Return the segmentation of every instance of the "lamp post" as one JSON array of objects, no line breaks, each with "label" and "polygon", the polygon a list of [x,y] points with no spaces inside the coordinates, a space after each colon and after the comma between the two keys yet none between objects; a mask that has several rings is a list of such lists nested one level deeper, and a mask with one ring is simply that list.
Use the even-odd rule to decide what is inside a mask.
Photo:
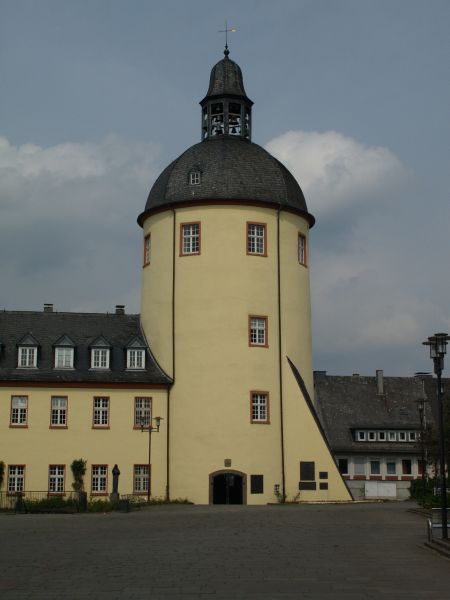
[{"label": "lamp post", "polygon": [[442,386],[441,382],[444,365],[444,358],[448,341],[450,338],[446,333],[437,333],[427,339],[423,344],[429,346],[430,350],[430,357],[433,361],[434,365],[434,371],[437,377],[437,392],[438,414],[439,441],[440,451],[440,479],[441,501],[442,539],[448,539],[447,526],[447,498],[446,485],[445,462],[444,426],[443,419]]},{"label": "lamp post", "polygon": [[[150,485],[151,479],[151,444],[152,432],[158,433],[160,429],[160,425],[162,418],[158,416],[153,418],[146,419],[144,415],[141,415],[140,420],[141,433],[148,429],[149,436],[148,447],[148,472],[147,501],[150,502],[151,489]],[[155,426],[153,426],[153,421],[155,422]]]}]

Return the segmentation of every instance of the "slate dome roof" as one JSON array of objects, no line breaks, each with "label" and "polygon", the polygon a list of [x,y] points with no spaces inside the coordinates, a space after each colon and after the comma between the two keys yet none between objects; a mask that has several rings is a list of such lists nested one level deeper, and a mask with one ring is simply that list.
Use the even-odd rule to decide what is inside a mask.
[{"label": "slate dome roof", "polygon": [[[303,214],[312,227],[315,218],[308,213],[304,195],[296,180],[286,167],[260,146],[249,141],[228,136],[220,136],[203,141],[190,147],[167,167],[159,176],[150,191],[144,211],[138,218],[138,222],[142,225],[148,213],[157,209],[170,208],[175,205],[207,202],[212,201],[224,201],[248,203],[266,203],[272,207],[277,206]],[[200,172],[200,185],[190,185],[189,174],[195,171]]]}]

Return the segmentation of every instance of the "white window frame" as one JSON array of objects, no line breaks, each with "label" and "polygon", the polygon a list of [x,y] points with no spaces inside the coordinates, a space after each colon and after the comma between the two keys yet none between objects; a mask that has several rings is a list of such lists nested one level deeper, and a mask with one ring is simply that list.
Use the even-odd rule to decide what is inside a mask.
[{"label": "white window frame", "polygon": [[266,224],[262,223],[253,223],[247,222],[247,254],[252,255],[263,256],[267,256],[267,228]]},{"label": "white window frame", "polygon": [[28,396],[14,395],[11,398],[11,406],[10,425],[14,427],[28,427]]},{"label": "white window frame", "polygon": [[368,441],[376,441],[376,432],[374,431],[368,431],[367,435],[368,439]]},{"label": "white window frame", "polygon": [[[387,477],[388,476],[398,476],[398,468],[397,461],[394,459],[386,459],[386,465],[385,469]],[[393,464],[394,466],[394,472],[392,473],[389,472],[388,468],[388,464]]]},{"label": "white window frame", "polygon": [[133,468],[133,494],[147,494],[149,489],[149,480],[150,482],[149,473],[149,464],[135,464]]},{"label": "white window frame", "polygon": [[201,175],[200,171],[191,171],[189,175],[189,184],[192,185],[199,185],[201,182]]},{"label": "white window frame", "polygon": [[109,397],[102,397],[96,396],[93,400],[93,428],[109,428],[109,413],[110,401]]},{"label": "white window frame", "polygon": [[127,349],[127,369],[134,370],[140,370],[145,369],[145,349]]},{"label": "white window frame", "polygon": [[406,442],[407,442],[407,435],[406,431],[399,431],[398,434],[398,441],[403,443]]},{"label": "white window frame", "polygon": [[60,369],[66,369],[73,368],[74,353],[74,349],[71,347],[65,347],[61,346],[59,347],[55,347],[55,368]]},{"label": "white window frame", "polygon": [[143,265],[146,266],[150,264],[151,258],[151,235],[149,232],[144,238],[144,250]]},{"label": "white window frame", "polygon": [[36,368],[37,364],[37,346],[19,346],[18,351],[18,368]]},{"label": "white window frame", "polygon": [[298,258],[299,264],[304,265],[302,266],[307,266],[307,245],[306,236],[300,232],[298,234]]},{"label": "white window frame", "polygon": [[255,346],[268,347],[267,330],[268,318],[264,316],[249,316],[249,346]]},{"label": "white window frame", "polygon": [[49,465],[49,471],[48,490],[49,494],[59,494],[64,495],[65,491],[65,465]]},{"label": "white window frame", "polygon": [[[370,475],[373,476],[381,476],[381,474],[382,464],[380,459],[370,459],[369,469],[370,471]],[[376,463],[378,466],[378,472],[374,472],[373,467]]]},{"label": "white window frame", "polygon": [[[367,477],[367,461],[366,457],[362,457],[356,456],[353,460],[353,476],[360,477]],[[359,473],[358,473],[356,468],[357,466],[361,466],[363,472]]]},{"label": "white window frame", "polygon": [[192,255],[199,255],[201,250],[201,238],[200,236],[201,226],[200,222],[194,222],[190,223],[181,223],[181,241],[180,254],[181,256]]},{"label": "white window frame", "polygon": [[269,423],[269,396],[268,392],[252,391],[251,394],[251,423]]},{"label": "white window frame", "polygon": [[67,427],[68,398],[59,396],[51,396],[51,410],[50,423],[51,427]]},{"label": "white window frame", "polygon": [[109,369],[110,363],[110,348],[93,348],[91,351],[91,369]]},{"label": "white window frame", "polygon": [[107,493],[108,465],[92,465],[91,482],[91,495],[106,495]]},{"label": "white window frame", "polygon": [[408,432],[408,440],[411,442],[416,442],[418,438],[417,433],[415,431],[412,431]]},{"label": "white window frame", "polygon": [[386,441],[387,436],[385,431],[379,431],[378,434],[378,440],[384,442]]},{"label": "white window frame", "polygon": [[359,441],[366,441],[366,432],[361,430],[356,432],[356,440]]},{"label": "white window frame", "polygon": [[397,440],[397,432],[395,431],[389,431],[388,434],[388,441],[391,442],[396,442]]},{"label": "white window frame", "polygon": [[25,488],[25,465],[8,465],[8,472],[7,493],[12,494],[23,492]]},{"label": "white window frame", "polygon": [[134,429],[141,429],[141,417],[143,417],[144,428],[148,428],[151,421],[152,403],[152,397],[135,397],[134,402]]}]

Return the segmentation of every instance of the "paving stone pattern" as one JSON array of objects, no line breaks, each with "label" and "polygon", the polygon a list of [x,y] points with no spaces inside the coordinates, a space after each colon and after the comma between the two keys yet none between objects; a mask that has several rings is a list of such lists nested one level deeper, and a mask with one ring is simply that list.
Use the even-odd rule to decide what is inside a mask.
[{"label": "paving stone pattern", "polygon": [[247,507],[243,506],[157,506],[126,514],[117,513],[74,515],[26,515],[0,514],[0,595],[0,599],[130,599],[175,600],[179,599],[254,600],[300,599],[347,600],[375,599],[404,600],[450,600],[450,561],[423,547],[426,536],[425,519],[406,510],[411,503],[369,504]]}]

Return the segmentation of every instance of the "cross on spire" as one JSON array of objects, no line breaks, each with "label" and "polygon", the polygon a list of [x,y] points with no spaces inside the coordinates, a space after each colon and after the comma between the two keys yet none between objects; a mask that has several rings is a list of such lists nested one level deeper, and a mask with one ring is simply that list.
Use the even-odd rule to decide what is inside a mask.
[{"label": "cross on spire", "polygon": [[224,52],[225,56],[229,56],[228,41],[228,33],[235,32],[238,30],[234,27],[228,28],[227,23],[227,21],[225,21],[225,28],[224,30],[220,30],[217,32],[221,33],[225,33],[225,48]]}]

